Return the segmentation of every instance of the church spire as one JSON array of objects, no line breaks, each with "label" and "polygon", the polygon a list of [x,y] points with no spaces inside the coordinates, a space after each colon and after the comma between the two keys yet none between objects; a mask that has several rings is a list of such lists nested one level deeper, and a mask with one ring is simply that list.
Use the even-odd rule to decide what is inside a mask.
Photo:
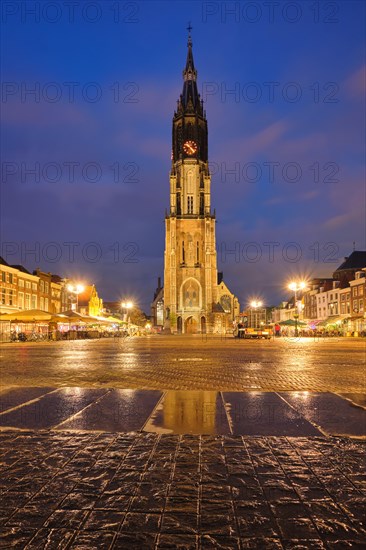
[{"label": "church spire", "polygon": [[186,65],[184,70],[183,73],[184,80],[196,80],[197,76],[197,71],[195,70],[193,57],[191,32],[192,28],[190,22],[187,28],[189,35],[188,33],[188,37],[187,48],[188,46]]},{"label": "church spire", "polygon": [[187,31],[188,29],[187,55],[186,64],[183,73],[183,81],[184,79],[183,91],[181,97],[181,103],[184,111],[195,112],[202,114],[202,106],[200,102],[200,98],[197,87],[197,70],[195,69],[193,56],[191,32],[192,28],[190,22]]}]

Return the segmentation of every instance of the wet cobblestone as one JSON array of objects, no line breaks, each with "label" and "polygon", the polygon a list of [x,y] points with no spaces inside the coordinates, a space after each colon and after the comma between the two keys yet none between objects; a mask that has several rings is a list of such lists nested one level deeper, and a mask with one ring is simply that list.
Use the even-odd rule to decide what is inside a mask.
[{"label": "wet cobblestone", "polygon": [[327,391],[348,393],[365,391],[365,339],[330,338],[318,339],[311,338],[289,339],[282,338],[268,341],[237,340],[230,336],[223,338],[211,336],[201,337],[152,336],[147,338],[84,340],[41,343],[4,344],[0,347],[2,387],[59,386],[74,386],[92,388],[169,389],[180,390],[247,391],[259,390],[266,391]]},{"label": "wet cobblestone", "polygon": [[366,501],[365,442],[342,438],[308,437],[175,436],[140,433],[125,434],[69,432],[27,432],[9,431],[0,434],[2,454],[1,469],[1,508],[2,548],[134,548],[149,549],[172,548],[192,549],[221,548],[230,549],[261,548],[363,548],[366,540],[366,525],[364,514]]}]

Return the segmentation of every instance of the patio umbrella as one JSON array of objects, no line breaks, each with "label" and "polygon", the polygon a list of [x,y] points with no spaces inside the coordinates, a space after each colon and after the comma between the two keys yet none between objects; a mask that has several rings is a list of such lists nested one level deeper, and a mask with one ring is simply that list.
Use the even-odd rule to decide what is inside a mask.
[{"label": "patio umbrella", "polygon": [[279,322],[279,325],[284,326],[291,326],[295,327],[296,325],[299,326],[307,326],[307,324],[301,321],[297,321],[290,319],[288,320],[287,320]]},{"label": "patio umbrella", "polygon": [[120,319],[112,317],[112,316],[107,317],[97,316],[93,316],[89,318],[92,319],[93,319],[95,323],[102,324],[100,325],[106,324],[104,325],[115,324],[121,324],[126,323]]},{"label": "patio umbrella", "polygon": [[51,313],[36,309],[32,309],[30,310],[23,310],[6,314],[1,314],[0,319],[2,321],[9,321],[28,322],[32,322],[49,321],[53,315]]},{"label": "patio umbrella", "polygon": [[94,322],[94,319],[89,316],[80,314],[78,312],[71,310],[57,314],[52,315],[52,321],[54,322],[75,323],[80,322],[85,323],[89,323]]}]

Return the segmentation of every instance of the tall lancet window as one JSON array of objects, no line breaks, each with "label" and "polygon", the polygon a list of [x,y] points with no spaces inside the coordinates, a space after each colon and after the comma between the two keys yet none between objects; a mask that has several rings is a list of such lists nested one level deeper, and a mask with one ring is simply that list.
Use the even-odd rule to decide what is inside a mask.
[{"label": "tall lancet window", "polygon": [[194,192],[194,186],[193,175],[193,171],[191,170],[189,170],[187,174],[187,193],[189,194],[193,194]]},{"label": "tall lancet window", "polygon": [[177,193],[176,201],[177,215],[181,215],[181,194],[179,193]]},{"label": "tall lancet window", "polygon": [[182,241],[182,262],[184,265],[185,261],[185,252],[184,241]]},{"label": "tall lancet window", "polygon": [[202,193],[200,193],[200,215],[204,215],[204,194]]},{"label": "tall lancet window", "polygon": [[188,196],[187,199],[187,213],[189,214],[193,214],[193,196]]}]

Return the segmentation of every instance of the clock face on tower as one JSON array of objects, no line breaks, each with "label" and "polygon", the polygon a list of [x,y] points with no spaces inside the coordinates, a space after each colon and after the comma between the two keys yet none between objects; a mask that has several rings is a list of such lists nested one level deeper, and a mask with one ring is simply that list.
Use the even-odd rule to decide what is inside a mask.
[{"label": "clock face on tower", "polygon": [[184,143],[183,148],[184,152],[188,155],[194,155],[197,151],[197,146],[196,142],[192,140],[189,140]]}]

